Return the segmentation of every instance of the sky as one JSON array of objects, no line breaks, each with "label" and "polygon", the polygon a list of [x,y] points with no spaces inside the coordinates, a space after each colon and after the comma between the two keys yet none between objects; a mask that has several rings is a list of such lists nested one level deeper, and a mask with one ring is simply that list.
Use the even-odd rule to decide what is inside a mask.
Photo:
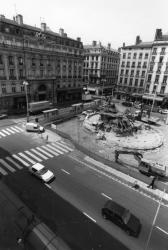
[{"label": "sky", "polygon": [[91,44],[93,40],[101,42],[105,47],[110,42],[112,48],[117,49],[123,45],[123,41],[127,45],[131,45],[135,43],[136,36],[140,35],[142,41],[151,41],[154,39],[155,31],[158,28],[162,29],[163,34],[168,32],[168,0],[82,0],[50,0],[46,1],[42,0],[9,0],[1,2],[0,14],[4,14],[6,18],[12,19],[17,14],[23,15],[23,23],[38,27],[40,27],[40,22],[45,22],[50,29],[55,32],[59,33],[59,28],[63,28],[69,37],[75,39],[80,36],[83,44]]}]

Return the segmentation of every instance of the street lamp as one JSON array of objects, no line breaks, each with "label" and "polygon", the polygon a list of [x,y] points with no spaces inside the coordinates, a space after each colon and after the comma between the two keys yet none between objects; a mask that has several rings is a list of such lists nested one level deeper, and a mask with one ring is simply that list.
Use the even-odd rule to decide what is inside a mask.
[{"label": "street lamp", "polygon": [[154,84],[155,87],[156,85],[155,93],[154,94],[153,101],[150,113],[152,112],[154,105],[156,97],[157,88],[158,84]]},{"label": "street lamp", "polygon": [[26,100],[27,110],[27,122],[29,122],[29,108],[28,99],[27,86],[30,84],[26,81],[24,81],[23,84],[25,87]]}]

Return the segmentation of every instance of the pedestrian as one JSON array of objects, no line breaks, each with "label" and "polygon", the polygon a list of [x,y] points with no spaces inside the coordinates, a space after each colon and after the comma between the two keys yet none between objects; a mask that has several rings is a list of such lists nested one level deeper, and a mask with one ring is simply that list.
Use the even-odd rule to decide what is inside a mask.
[{"label": "pedestrian", "polygon": [[147,187],[150,188],[151,186],[153,190],[154,187],[154,184],[157,178],[156,176],[155,176],[152,181]]}]

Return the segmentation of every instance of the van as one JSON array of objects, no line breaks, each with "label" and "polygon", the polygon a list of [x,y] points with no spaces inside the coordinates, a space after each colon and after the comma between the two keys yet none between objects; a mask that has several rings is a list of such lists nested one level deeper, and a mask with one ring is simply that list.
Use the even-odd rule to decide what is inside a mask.
[{"label": "van", "polygon": [[41,133],[45,132],[45,128],[36,123],[27,123],[26,126],[26,131],[31,132],[37,132]]}]

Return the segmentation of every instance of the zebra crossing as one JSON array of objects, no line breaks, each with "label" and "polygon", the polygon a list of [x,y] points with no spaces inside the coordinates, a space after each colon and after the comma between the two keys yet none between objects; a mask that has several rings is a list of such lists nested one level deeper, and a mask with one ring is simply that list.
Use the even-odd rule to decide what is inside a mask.
[{"label": "zebra crossing", "polygon": [[9,156],[3,158],[0,158],[0,174],[4,175],[8,175],[9,171],[13,173],[17,171],[15,170],[20,170],[24,168],[24,167],[28,167],[38,162],[41,162],[50,158],[56,157],[73,151],[74,149],[72,148],[67,144],[63,141],[58,141],[54,142],[44,145],[35,147],[16,154],[13,154]]},{"label": "zebra crossing", "polygon": [[0,130],[0,138],[2,138],[13,134],[20,133],[24,131],[23,129],[17,126],[13,126],[3,129]]}]

